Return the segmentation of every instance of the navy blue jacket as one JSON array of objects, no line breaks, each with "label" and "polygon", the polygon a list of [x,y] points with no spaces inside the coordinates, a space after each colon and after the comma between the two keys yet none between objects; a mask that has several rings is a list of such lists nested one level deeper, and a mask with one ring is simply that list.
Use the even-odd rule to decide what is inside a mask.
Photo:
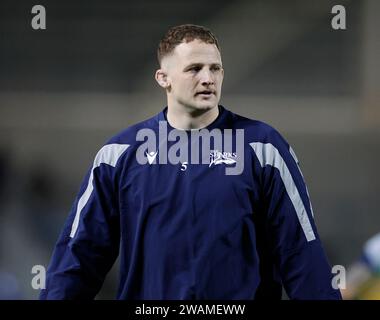
[{"label": "navy blue jacket", "polygon": [[[280,299],[283,285],[290,299],[341,299],[340,292],[331,287],[332,273],[317,232],[307,189],[294,151],[277,131],[265,123],[241,117],[220,106],[218,118],[205,129],[223,132],[223,146],[211,139],[209,150],[200,153],[200,164],[191,158],[191,146],[208,147],[204,140],[198,146],[190,139],[192,131],[181,131],[189,138],[186,144],[179,138],[171,142],[159,132],[160,125],[168,125],[167,132],[177,131],[166,122],[166,108],[156,116],[128,128],[114,137],[100,149],[84,181],[56,245],[47,274],[46,289],[41,291],[40,299],[93,299],[100,289],[107,273],[120,254],[120,275],[117,299],[258,299],[263,298]],[[177,163],[161,163],[171,154],[171,158],[178,156]],[[227,168],[237,168],[240,162],[238,174],[227,174]],[[243,132],[243,143],[238,147],[237,132]],[[148,146],[147,139],[156,136],[155,144]],[[227,151],[228,141],[232,141],[231,150]],[[141,163],[141,155],[145,156],[146,163]],[[201,162],[206,156],[208,163]]]}]

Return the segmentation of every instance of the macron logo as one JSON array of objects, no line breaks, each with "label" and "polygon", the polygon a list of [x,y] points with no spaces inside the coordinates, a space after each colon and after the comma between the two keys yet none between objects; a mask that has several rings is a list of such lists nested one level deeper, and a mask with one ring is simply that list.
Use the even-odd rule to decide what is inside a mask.
[{"label": "macron logo", "polygon": [[158,153],[158,151],[154,152],[146,152],[147,159],[149,164],[152,164],[154,161]]}]

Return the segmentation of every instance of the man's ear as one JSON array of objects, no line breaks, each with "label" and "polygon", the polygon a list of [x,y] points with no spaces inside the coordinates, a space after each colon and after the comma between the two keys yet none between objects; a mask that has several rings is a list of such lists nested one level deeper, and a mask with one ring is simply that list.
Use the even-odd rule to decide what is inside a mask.
[{"label": "man's ear", "polygon": [[170,85],[168,81],[167,74],[166,72],[161,69],[158,69],[155,74],[155,78],[157,82],[162,88],[167,89],[171,86]]}]

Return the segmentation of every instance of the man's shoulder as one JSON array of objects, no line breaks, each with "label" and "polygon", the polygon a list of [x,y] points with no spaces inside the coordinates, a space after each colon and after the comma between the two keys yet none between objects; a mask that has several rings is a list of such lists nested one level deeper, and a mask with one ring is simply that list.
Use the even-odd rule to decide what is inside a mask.
[{"label": "man's shoulder", "polygon": [[140,129],[145,128],[154,128],[157,115],[151,118],[132,125],[126,128],[120,132],[116,134],[106,141],[98,151],[95,157],[94,162],[94,166],[96,167],[103,163],[115,166],[116,164],[121,158],[130,153],[130,150],[135,148],[136,140],[136,135]]},{"label": "man's shoulder", "polygon": [[107,144],[127,144],[132,145],[137,142],[136,141],[136,136],[140,129],[153,129],[157,126],[157,122],[156,115],[155,116],[137,123],[131,125],[116,134],[110,138],[107,142]]},{"label": "man's shoulder", "polygon": [[255,142],[270,143],[274,144],[286,142],[284,138],[280,132],[275,128],[271,125],[261,120],[250,118],[237,114],[231,112],[233,119],[234,127],[237,129],[243,129],[244,131],[245,140],[249,143],[251,142]]}]

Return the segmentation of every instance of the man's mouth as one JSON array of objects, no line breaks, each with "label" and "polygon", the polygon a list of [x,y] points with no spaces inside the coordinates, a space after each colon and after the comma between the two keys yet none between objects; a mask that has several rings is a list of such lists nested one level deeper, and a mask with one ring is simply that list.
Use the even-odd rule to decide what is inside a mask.
[{"label": "man's mouth", "polygon": [[213,94],[215,94],[215,91],[211,90],[205,90],[203,91],[197,92],[196,95],[200,95],[211,96]]}]

